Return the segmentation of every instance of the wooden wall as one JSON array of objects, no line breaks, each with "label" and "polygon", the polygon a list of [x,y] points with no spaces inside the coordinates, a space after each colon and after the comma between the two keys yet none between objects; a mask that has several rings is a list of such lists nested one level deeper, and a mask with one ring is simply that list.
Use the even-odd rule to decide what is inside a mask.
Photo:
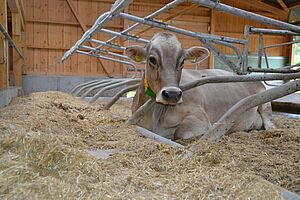
[{"label": "wooden wall", "polygon": [[[71,10],[66,0],[25,0],[26,16],[26,60],[23,69],[24,74],[68,75],[89,76],[103,76],[104,72],[98,60],[93,57],[75,54],[64,63],[60,64],[60,60],[64,52],[70,48],[82,35],[83,31],[74,14]],[[258,27],[266,27],[261,25],[239,17],[232,16],[228,14],[216,11],[212,12],[210,9],[201,7],[191,9],[180,16],[170,20],[170,24],[189,30],[207,33],[213,33],[233,37],[243,38],[243,28],[245,23]],[[82,19],[83,23],[89,28],[100,14],[109,10],[111,5],[115,1],[109,0],[72,0],[78,16]],[[153,0],[136,0],[124,11],[139,16],[144,16],[158,9],[169,1]],[[126,73],[123,69],[122,65],[110,61],[102,60],[102,63],[109,69],[109,73],[118,76]],[[133,23],[126,20],[116,19],[106,27],[118,31],[127,27]],[[227,0],[221,2],[252,10],[261,14],[265,14],[260,10],[243,4],[244,0]],[[185,48],[201,44],[198,40],[182,35],[177,35]],[[264,45],[280,43],[290,40],[284,36],[267,36],[264,41]],[[269,51],[269,55],[280,56],[288,56],[288,48],[275,48]],[[188,7],[191,4],[184,4],[164,14],[160,15],[158,18],[163,19]],[[258,36],[252,36],[250,40],[250,54],[257,54],[258,40]],[[153,29],[143,34],[143,37],[150,39],[155,32],[161,31],[157,29]],[[110,35],[104,34],[99,34],[98,38],[104,40],[108,39]],[[231,50],[220,46],[222,52],[232,54]],[[202,63],[202,67],[208,67],[209,61]],[[126,46],[132,44],[132,42],[124,42]],[[135,33],[142,29],[144,26],[133,33]],[[276,15],[271,16],[276,18]]]}]

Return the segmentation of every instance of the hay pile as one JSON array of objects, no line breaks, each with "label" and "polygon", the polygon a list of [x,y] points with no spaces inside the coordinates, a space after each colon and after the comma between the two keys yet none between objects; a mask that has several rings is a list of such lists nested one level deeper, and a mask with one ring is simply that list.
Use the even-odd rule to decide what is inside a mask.
[{"label": "hay pile", "polygon": [[[90,105],[76,98],[60,92],[34,93],[28,97],[20,97],[14,100],[11,105],[0,110],[0,198],[11,199],[73,199],[77,198],[90,199],[114,199],[118,198],[159,199],[165,198],[192,199],[198,198],[217,199],[245,199],[249,197],[256,199],[280,199],[278,191],[268,185],[260,177],[295,192],[300,193],[300,120],[294,119],[278,118],[279,130],[232,134],[218,144],[200,143],[201,148],[197,149],[195,155],[188,159],[183,158],[184,149],[176,149],[142,137],[136,132],[134,126],[125,126],[124,121],[130,114],[130,105],[120,104],[113,106],[111,111],[103,111],[101,105]],[[99,149],[108,150],[105,156],[93,156]],[[199,141],[178,141],[189,145]]]}]

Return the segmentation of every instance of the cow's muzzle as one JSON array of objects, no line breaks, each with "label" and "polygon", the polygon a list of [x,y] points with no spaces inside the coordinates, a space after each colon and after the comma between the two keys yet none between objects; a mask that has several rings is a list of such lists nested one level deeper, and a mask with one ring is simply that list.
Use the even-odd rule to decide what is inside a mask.
[{"label": "cow's muzzle", "polygon": [[156,102],[161,103],[167,105],[175,105],[181,103],[182,103],[182,90],[180,88],[176,87],[165,87],[161,89],[156,98]]}]

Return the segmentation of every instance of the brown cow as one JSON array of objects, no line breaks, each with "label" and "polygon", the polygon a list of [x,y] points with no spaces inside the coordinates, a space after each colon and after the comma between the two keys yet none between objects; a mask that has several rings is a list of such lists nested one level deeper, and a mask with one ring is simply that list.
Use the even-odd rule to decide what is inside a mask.
[{"label": "brown cow", "polygon": [[[146,61],[145,75],[138,89],[133,101],[132,111],[134,112],[150,98],[155,98],[157,103],[151,111],[145,114],[137,124],[167,138],[189,138],[195,136],[201,136],[230,108],[240,100],[252,94],[265,90],[265,88],[261,82],[251,83],[237,83],[209,84],[194,88],[183,93],[179,87],[179,84],[183,84],[200,78],[204,76],[213,76],[232,75],[233,73],[222,70],[184,70],[183,65],[185,60],[194,63],[200,62],[208,57],[209,52],[206,48],[200,47],[194,47],[187,49],[182,49],[181,44],[174,34],[163,32],[155,35],[145,47],[137,46],[132,46],[127,48],[126,53],[130,58],[136,62]],[[230,131],[247,131],[256,129],[270,128],[274,126],[270,120],[271,116],[270,104],[266,104],[252,109],[240,116],[238,120]]]}]

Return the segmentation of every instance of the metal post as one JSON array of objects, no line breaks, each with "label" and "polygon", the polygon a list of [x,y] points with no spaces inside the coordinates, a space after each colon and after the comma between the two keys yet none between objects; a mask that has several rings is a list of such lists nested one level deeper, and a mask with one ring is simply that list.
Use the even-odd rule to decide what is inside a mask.
[{"label": "metal post", "polygon": [[263,41],[263,33],[260,32],[259,35],[259,42],[258,57],[258,68],[261,68],[262,62],[262,55]]},{"label": "metal post", "polygon": [[246,72],[248,65],[248,59],[249,43],[249,31],[250,27],[249,25],[245,25],[244,30],[244,40],[245,40],[243,52],[243,66],[242,71],[245,72]]},{"label": "metal post", "polygon": [[237,66],[224,55],[218,51],[218,49],[213,46],[210,41],[204,39],[200,39],[200,41],[208,47],[214,54],[216,56],[227,65],[236,73],[238,74],[242,74],[242,73],[241,69]]}]

